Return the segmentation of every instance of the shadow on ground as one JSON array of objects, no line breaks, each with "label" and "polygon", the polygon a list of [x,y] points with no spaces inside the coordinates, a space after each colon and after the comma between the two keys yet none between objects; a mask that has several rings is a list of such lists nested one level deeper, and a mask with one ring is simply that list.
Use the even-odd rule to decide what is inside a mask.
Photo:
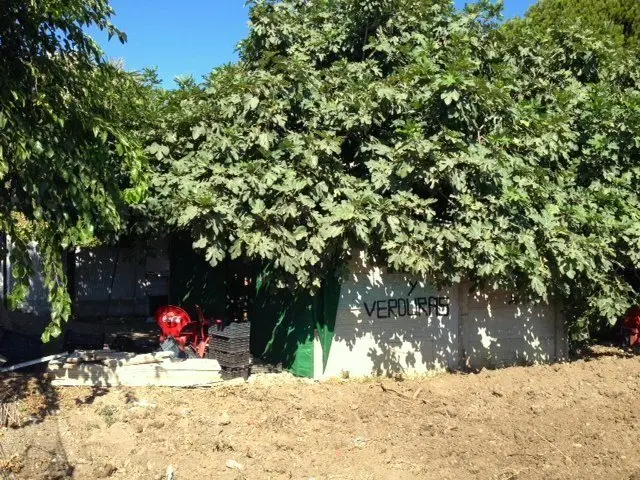
[{"label": "shadow on ground", "polygon": [[[42,367],[25,372],[6,374],[0,377],[0,427],[8,427],[12,429],[20,429],[44,422],[48,416],[57,413],[60,407],[58,394],[52,386],[43,371]],[[56,430],[56,438],[51,439],[48,449],[49,465],[42,465],[41,472],[41,479],[64,479],[71,478],[75,468],[69,464],[65,450],[60,439],[60,432]],[[0,442],[0,480],[12,480],[21,478],[35,478],[29,473],[25,476],[24,470],[30,456],[31,445],[25,445],[22,452],[8,457]],[[94,398],[101,393],[95,391]]]},{"label": "shadow on ground", "polygon": [[584,344],[573,346],[571,354],[571,361],[582,360],[588,361],[603,358],[632,358],[640,355],[640,348],[624,348],[620,346],[620,343],[610,342],[611,343],[589,344]]},{"label": "shadow on ground", "polygon": [[41,368],[27,372],[4,374],[0,379],[0,407],[5,411],[4,422],[1,426],[19,427],[29,423],[39,423],[49,414],[58,410],[59,406],[57,393],[44,374],[42,366]]}]

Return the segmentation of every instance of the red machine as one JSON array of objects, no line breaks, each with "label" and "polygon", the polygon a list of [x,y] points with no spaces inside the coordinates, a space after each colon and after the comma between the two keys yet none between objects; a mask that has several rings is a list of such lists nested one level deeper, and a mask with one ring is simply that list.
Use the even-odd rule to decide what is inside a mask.
[{"label": "red machine", "polygon": [[626,346],[633,348],[634,347],[640,347],[640,306],[635,306],[630,309],[622,320],[621,327]]},{"label": "red machine", "polygon": [[198,315],[198,319],[194,321],[184,309],[176,306],[164,306],[157,309],[155,316],[156,321],[161,331],[160,342],[163,343],[173,340],[179,349],[191,357],[204,357],[209,340],[208,330],[213,321],[205,318],[200,307],[196,305],[196,310]]}]

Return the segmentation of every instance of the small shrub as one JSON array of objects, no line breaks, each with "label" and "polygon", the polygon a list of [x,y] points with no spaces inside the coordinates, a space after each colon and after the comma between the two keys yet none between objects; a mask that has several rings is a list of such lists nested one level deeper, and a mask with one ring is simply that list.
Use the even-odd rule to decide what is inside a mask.
[{"label": "small shrub", "polygon": [[114,424],[117,420],[117,408],[113,406],[109,405],[105,405],[98,409],[97,412],[100,416],[102,416],[104,420],[107,427],[109,427]]}]

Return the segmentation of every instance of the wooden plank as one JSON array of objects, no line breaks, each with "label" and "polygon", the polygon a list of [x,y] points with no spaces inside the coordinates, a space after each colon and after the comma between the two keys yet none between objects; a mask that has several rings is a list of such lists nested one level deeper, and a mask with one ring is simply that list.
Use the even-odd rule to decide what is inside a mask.
[{"label": "wooden plank", "polygon": [[177,371],[187,370],[188,371],[220,371],[221,369],[219,362],[214,359],[202,359],[198,358],[196,359],[167,359],[162,363],[162,367],[168,370]]},{"label": "wooden plank", "polygon": [[133,387],[144,386],[166,386],[187,387],[211,385],[222,381],[220,373],[220,367],[217,361],[208,359],[194,359],[180,360],[170,359],[158,364],[123,365],[113,368],[100,364],[71,364],[67,367],[49,369],[53,378],[52,385],[59,386],[129,386]]},{"label": "wooden plank", "polygon": [[128,357],[121,359],[114,358],[102,359],[100,363],[113,368],[120,366],[135,365],[154,363],[160,363],[167,359],[173,358],[175,357],[175,353],[171,351],[164,351],[162,352],[158,352],[147,354],[136,355],[132,357]]},{"label": "wooden plank", "polygon": [[53,378],[51,385],[59,385],[101,387],[119,386],[120,382],[119,378],[115,370],[100,364],[88,364],[72,364],[68,367],[50,368],[49,372]]},{"label": "wooden plank", "polygon": [[98,351],[88,351],[84,352],[75,352],[66,359],[66,364],[99,363],[112,367],[150,363],[159,363],[166,359],[175,357],[175,353],[170,351],[164,352],[156,352],[148,354],[139,354],[124,352]]},{"label": "wooden plank", "polygon": [[87,351],[77,351],[68,356],[67,363],[77,363],[75,364],[90,362],[99,362],[105,360],[120,360],[129,358],[133,358],[137,354],[125,352],[116,352],[104,350],[91,350]]}]

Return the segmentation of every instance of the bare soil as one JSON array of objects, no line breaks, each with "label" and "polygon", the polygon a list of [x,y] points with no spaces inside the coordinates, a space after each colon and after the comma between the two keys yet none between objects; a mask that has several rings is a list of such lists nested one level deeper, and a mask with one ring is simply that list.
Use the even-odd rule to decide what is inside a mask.
[{"label": "bare soil", "polygon": [[0,379],[0,402],[16,401],[25,422],[0,431],[0,478],[31,479],[166,479],[168,468],[174,479],[503,479],[577,479],[596,478],[640,480],[640,359],[612,349],[600,349],[575,362],[549,366],[517,367],[471,374],[443,374],[431,378],[348,380],[315,383],[284,376],[262,376],[252,383],[203,389],[120,389],[52,388],[40,378],[15,376]]}]

